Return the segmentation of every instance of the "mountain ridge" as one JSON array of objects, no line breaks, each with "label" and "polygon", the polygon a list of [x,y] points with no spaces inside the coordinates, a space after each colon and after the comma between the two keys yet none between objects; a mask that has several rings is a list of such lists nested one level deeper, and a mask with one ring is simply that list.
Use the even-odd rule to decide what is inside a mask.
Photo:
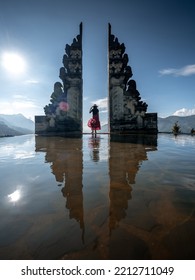
[{"label": "mountain ridge", "polygon": [[191,130],[195,128],[195,115],[185,116],[177,116],[173,115],[165,118],[159,117],[158,118],[158,131],[161,132],[172,132],[172,128],[175,123],[178,122],[178,124],[180,127],[181,133],[190,133],[191,131]]},{"label": "mountain ridge", "polygon": [[[161,133],[171,133],[173,125],[177,122],[180,127],[181,131],[181,133],[191,133],[191,129],[195,129],[195,115],[185,116],[177,116],[173,115],[164,118],[160,117],[158,117],[158,132]],[[101,132],[108,132],[108,124],[106,124],[102,126]]]},{"label": "mountain ridge", "polygon": [[27,134],[33,134],[34,132],[34,127],[35,125],[33,121],[27,118],[21,114],[5,115],[7,114],[0,114],[0,137],[9,136],[15,136]]},{"label": "mountain ridge", "polygon": [[[35,131],[35,123],[21,114],[16,114],[10,115],[0,114],[0,137],[9,136],[15,136],[27,134],[33,134]],[[158,117],[158,132],[161,133],[171,133],[173,125],[177,122],[180,127],[181,131],[181,133],[190,133],[192,129],[195,129],[195,115],[185,116],[177,116],[173,115],[164,118],[162,117]],[[108,131],[108,124],[104,124],[106,125],[102,125],[102,129],[101,129],[100,133],[107,133]]]}]

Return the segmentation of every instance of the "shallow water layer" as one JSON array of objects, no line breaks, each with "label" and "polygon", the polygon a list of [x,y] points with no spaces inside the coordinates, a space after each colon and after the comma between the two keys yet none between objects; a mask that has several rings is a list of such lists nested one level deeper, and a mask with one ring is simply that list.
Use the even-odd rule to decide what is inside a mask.
[{"label": "shallow water layer", "polygon": [[0,259],[195,259],[195,216],[194,212],[195,204],[195,137],[188,135],[180,135],[176,137],[168,134],[159,134],[158,139],[154,137],[127,137],[111,136],[101,134],[95,139],[89,135],[85,135],[80,139],[76,139],[57,137],[44,137],[29,135],[0,139]]}]

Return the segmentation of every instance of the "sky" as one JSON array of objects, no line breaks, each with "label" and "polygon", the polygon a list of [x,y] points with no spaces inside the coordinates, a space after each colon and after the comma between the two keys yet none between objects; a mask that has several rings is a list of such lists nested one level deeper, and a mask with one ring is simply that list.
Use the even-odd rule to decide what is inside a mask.
[{"label": "sky", "polygon": [[[43,107],[49,103],[55,81],[60,81],[59,73],[66,44],[71,44],[73,39],[79,34],[79,23],[83,22],[83,126],[86,131],[87,122],[90,117],[89,110],[90,106],[95,103],[99,105],[101,124],[107,123],[107,107],[108,85],[107,62],[107,46],[108,22],[112,27],[112,34],[116,36],[120,43],[124,42],[129,59],[128,65],[132,68],[133,76],[142,100],[148,104],[147,113],[157,112],[159,117],[166,117],[170,115],[190,115],[195,114],[195,2],[191,0],[101,0],[97,1],[89,0],[7,0],[1,2],[0,14],[0,114],[14,114],[21,113],[26,117],[34,120],[34,115],[44,115]],[[10,55],[14,55],[10,60]]]}]

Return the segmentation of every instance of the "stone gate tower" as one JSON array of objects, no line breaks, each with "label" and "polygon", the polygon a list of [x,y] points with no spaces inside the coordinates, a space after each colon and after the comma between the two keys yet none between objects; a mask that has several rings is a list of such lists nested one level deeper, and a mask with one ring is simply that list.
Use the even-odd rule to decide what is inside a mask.
[{"label": "stone gate tower", "polygon": [[44,107],[45,116],[35,116],[35,133],[39,134],[54,135],[82,135],[82,120],[83,98],[83,90],[82,67],[82,24],[81,22],[79,35],[74,38],[71,45],[66,44],[65,49],[65,53],[63,57],[63,67],[60,68],[59,78],[61,79],[62,83],[58,81],[54,85],[54,90],[52,94],[51,93],[50,103]]},{"label": "stone gate tower", "polygon": [[111,26],[109,23],[108,28],[108,65],[109,87],[108,101],[109,111],[109,118],[110,132],[113,133],[157,133],[157,113],[146,113],[148,105],[141,100],[140,94],[137,89],[135,80],[131,79],[132,75],[133,76],[131,67],[128,64],[128,56],[125,52],[125,47],[124,43],[119,43],[118,38],[111,34]]}]

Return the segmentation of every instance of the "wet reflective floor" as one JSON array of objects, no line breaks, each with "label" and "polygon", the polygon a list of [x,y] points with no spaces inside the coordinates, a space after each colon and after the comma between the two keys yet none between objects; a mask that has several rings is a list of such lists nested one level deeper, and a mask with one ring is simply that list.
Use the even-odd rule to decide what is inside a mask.
[{"label": "wet reflective floor", "polygon": [[112,136],[101,134],[95,139],[89,135],[85,135],[80,139],[76,139],[57,137],[43,137],[30,135],[6,138],[0,138],[0,259],[125,259],[195,259],[195,137],[188,135],[180,135],[176,137],[169,134],[160,134],[156,137],[126,137]]}]

